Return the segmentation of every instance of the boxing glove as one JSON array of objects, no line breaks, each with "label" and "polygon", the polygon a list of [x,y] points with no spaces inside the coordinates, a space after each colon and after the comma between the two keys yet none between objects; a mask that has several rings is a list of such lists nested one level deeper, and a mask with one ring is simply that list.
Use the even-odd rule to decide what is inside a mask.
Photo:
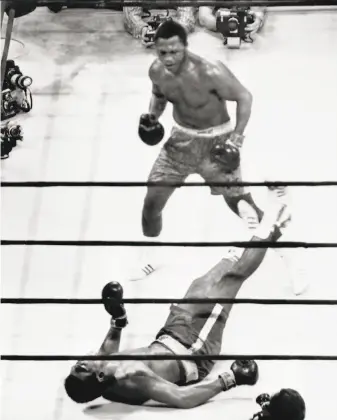
[{"label": "boxing glove", "polygon": [[251,360],[238,360],[231,365],[231,369],[234,375],[235,379],[236,385],[255,385],[258,379],[259,375],[258,366],[255,361]]},{"label": "boxing glove", "polygon": [[238,146],[233,143],[230,138],[222,139],[218,140],[211,150],[211,161],[215,162],[221,165],[221,166],[227,174],[233,172],[240,166],[240,150]]},{"label": "boxing glove", "polygon": [[140,118],[139,127],[138,132],[139,136],[144,143],[150,146],[158,145],[163,138],[165,133],[164,128],[160,122],[156,118],[153,114],[143,114]]},{"label": "boxing glove", "polygon": [[124,328],[127,324],[127,318],[125,309],[122,303],[123,295],[123,289],[121,285],[117,282],[111,282],[106,284],[102,291],[102,299],[105,309],[112,317],[111,323],[117,328]]}]

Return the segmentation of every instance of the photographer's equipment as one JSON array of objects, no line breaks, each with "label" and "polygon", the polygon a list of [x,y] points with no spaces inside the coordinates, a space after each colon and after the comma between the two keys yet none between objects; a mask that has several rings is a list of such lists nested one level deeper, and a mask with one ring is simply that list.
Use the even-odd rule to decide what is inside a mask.
[{"label": "photographer's equipment", "polygon": [[219,9],[217,16],[216,25],[218,31],[223,35],[224,39],[224,44],[231,48],[240,48],[242,41],[247,42],[253,42],[253,40],[250,36],[247,26],[253,23],[255,18],[254,14],[250,12],[250,8],[245,8],[235,7],[228,10]]},{"label": "photographer's equipment", "polygon": [[6,14],[9,16],[10,10],[14,10],[15,12],[15,16],[13,17],[18,18],[24,16],[34,11],[37,7],[37,1],[29,0],[6,0],[4,1],[5,5],[4,4]]},{"label": "photographer's equipment", "polygon": [[169,14],[169,10],[166,10],[166,15],[160,15],[162,14],[156,15],[151,16],[151,12],[147,11],[145,11],[143,17],[147,17],[150,16],[150,18],[147,22],[148,25],[150,29],[148,30],[146,34],[149,40],[149,42],[153,42],[155,33],[159,26],[164,22],[170,19]]},{"label": "photographer's equipment", "polygon": [[59,13],[63,8],[64,7],[62,3],[51,3],[47,5],[47,8],[54,13]]},{"label": "photographer's equipment", "polygon": [[14,60],[8,60],[5,67],[4,76],[2,87],[1,108],[1,119],[5,120],[13,117],[21,112],[29,112],[32,108],[32,96],[29,87],[32,83],[32,78],[23,74],[20,69],[15,63]]},{"label": "photographer's equipment", "polygon": [[259,413],[254,414],[251,420],[262,420],[265,418],[265,414],[264,409],[268,408],[271,398],[269,394],[260,394],[256,399],[256,403],[261,407],[262,411],[258,412]]},{"label": "photographer's equipment", "polygon": [[13,122],[8,122],[5,126],[1,127],[1,159],[7,159],[10,153],[14,147],[16,147],[18,141],[23,141],[23,135],[21,126]]}]

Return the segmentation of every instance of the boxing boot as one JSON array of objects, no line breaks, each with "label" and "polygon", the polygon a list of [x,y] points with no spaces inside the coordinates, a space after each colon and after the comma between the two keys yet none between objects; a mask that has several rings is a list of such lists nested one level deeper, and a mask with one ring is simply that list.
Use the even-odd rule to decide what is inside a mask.
[{"label": "boxing boot", "polygon": [[151,275],[156,272],[162,267],[162,263],[161,259],[158,254],[159,250],[157,247],[138,247],[137,252],[137,257],[132,266],[128,270],[126,275],[126,279],[130,281],[136,281],[143,280],[147,278]]},{"label": "boxing boot", "polygon": [[123,328],[128,324],[126,312],[124,306],[122,302],[123,296],[123,289],[120,283],[114,281],[105,285],[102,291],[102,299],[105,310],[112,316],[111,324],[117,328]]}]

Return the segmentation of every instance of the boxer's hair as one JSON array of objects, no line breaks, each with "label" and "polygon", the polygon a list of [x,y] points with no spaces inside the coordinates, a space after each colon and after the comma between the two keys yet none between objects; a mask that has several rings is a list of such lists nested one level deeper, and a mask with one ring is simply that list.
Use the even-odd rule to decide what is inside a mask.
[{"label": "boxer's hair", "polygon": [[187,46],[187,33],[185,29],[181,24],[177,22],[172,19],[167,19],[169,20],[164,21],[158,28],[154,36],[154,42],[156,42],[159,38],[164,39],[168,39],[177,36],[183,44],[185,46]]},{"label": "boxer's hair", "polygon": [[103,389],[102,385],[96,378],[95,374],[82,378],[72,374],[70,374],[65,380],[64,384],[65,390],[67,394],[74,402],[79,403],[87,403],[94,400],[98,398],[102,395]]},{"label": "boxer's hair", "polygon": [[306,408],[304,400],[300,394],[296,391],[292,389],[281,389],[281,391],[273,396],[270,401],[268,408],[272,420],[304,420],[306,412]]}]

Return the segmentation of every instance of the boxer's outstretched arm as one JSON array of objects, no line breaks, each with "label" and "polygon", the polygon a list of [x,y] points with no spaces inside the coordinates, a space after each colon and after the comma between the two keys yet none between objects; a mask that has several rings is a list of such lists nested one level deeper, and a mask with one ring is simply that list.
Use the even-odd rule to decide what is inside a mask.
[{"label": "boxer's outstretched arm", "polygon": [[115,326],[111,325],[107,334],[98,352],[99,355],[109,355],[111,354],[119,351],[120,343],[122,332],[122,328],[116,328]]},{"label": "boxer's outstretched arm", "polygon": [[250,118],[253,98],[251,93],[244,87],[230,70],[222,63],[218,61],[218,66],[214,69],[213,78],[217,94],[225,101],[233,101],[237,103],[236,121],[235,132],[242,135],[248,123]]},{"label": "boxer's outstretched arm", "polygon": [[223,384],[219,378],[212,380],[205,380],[197,384],[181,387],[171,383],[158,376],[152,372],[147,375],[134,377],[132,379],[140,388],[144,397],[165,404],[170,407],[185,409],[193,408],[204,404],[212,398],[224,391]]},{"label": "boxer's outstretched arm", "polygon": [[152,82],[152,95],[149,108],[149,113],[154,115],[157,119],[159,119],[163,113],[167,105],[167,100],[165,96],[161,91],[157,83],[156,82],[156,65],[157,67],[156,61],[150,68],[149,72],[149,76]]}]

